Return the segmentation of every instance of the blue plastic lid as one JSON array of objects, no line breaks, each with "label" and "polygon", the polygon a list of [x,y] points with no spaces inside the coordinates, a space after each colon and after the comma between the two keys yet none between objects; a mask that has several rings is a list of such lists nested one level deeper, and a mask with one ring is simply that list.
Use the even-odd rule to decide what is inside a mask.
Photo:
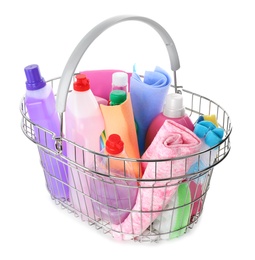
[{"label": "blue plastic lid", "polygon": [[24,69],[27,80],[26,83],[26,88],[29,90],[37,90],[44,87],[46,84],[46,83],[43,77],[41,77],[40,71],[38,65],[34,64],[28,66]]}]

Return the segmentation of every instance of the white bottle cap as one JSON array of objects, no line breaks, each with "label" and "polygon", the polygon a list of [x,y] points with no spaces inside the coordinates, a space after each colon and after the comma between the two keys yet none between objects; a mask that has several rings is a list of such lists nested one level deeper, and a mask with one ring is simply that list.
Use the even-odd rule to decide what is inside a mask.
[{"label": "white bottle cap", "polygon": [[116,72],[112,74],[112,85],[117,86],[127,86],[128,82],[128,74],[124,72]]},{"label": "white bottle cap", "polygon": [[163,114],[167,117],[172,118],[179,118],[185,115],[185,109],[183,105],[183,96],[180,94],[175,93],[171,93],[166,96],[165,103],[163,110]]}]

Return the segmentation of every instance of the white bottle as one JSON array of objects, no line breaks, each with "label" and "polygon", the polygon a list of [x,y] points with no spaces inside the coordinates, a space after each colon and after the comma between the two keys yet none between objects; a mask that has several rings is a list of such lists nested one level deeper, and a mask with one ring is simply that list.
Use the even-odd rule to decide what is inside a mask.
[{"label": "white bottle", "polygon": [[116,72],[112,74],[112,90],[124,90],[127,94],[128,92],[128,74],[124,72]]},{"label": "white bottle", "polygon": [[[78,74],[76,77],[76,81],[73,85],[73,91],[68,96],[65,115],[66,135],[67,139],[83,147],[96,152],[100,152],[100,136],[104,129],[104,120],[98,103],[90,88],[89,81],[84,74]],[[87,216],[94,218],[91,201],[90,202],[89,183],[90,173],[80,168],[77,169],[73,168],[69,168],[70,200],[74,208],[81,213],[83,219],[87,219]],[[94,156],[90,151],[84,151],[78,147],[76,149],[70,142],[67,146],[67,156],[73,161],[85,167],[93,166]]]}]

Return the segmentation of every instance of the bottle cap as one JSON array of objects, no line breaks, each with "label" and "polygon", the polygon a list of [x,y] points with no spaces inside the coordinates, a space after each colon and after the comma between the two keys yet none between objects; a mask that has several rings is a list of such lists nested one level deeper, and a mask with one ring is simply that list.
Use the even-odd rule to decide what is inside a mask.
[{"label": "bottle cap", "polygon": [[37,90],[44,87],[46,84],[46,83],[43,77],[41,77],[40,71],[38,65],[34,64],[33,64],[24,68],[25,73],[27,81],[26,82],[26,88],[29,90]]},{"label": "bottle cap", "polygon": [[115,90],[111,91],[109,99],[110,99],[110,105],[118,105],[122,103],[126,100],[126,96],[127,96],[125,91],[123,90]]},{"label": "bottle cap", "polygon": [[86,91],[90,89],[90,85],[89,81],[84,74],[78,74],[75,76],[76,80],[73,84],[73,88],[75,91],[79,91],[81,92]]},{"label": "bottle cap", "polygon": [[124,72],[116,72],[112,74],[112,85],[117,86],[126,86],[128,83],[128,74]]},{"label": "bottle cap", "polygon": [[183,105],[183,96],[180,94],[175,93],[171,93],[166,96],[165,104],[163,109],[163,113],[166,117],[173,118],[177,118],[181,117],[185,115],[185,109]]},{"label": "bottle cap", "polygon": [[124,148],[124,144],[119,135],[117,134],[111,134],[108,138],[106,142],[106,151],[110,154],[114,155],[118,154],[122,152]]}]

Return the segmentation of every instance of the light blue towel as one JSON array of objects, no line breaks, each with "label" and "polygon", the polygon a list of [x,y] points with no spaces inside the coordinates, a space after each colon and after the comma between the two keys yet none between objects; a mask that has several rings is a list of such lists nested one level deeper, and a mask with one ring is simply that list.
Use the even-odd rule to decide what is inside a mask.
[{"label": "light blue towel", "polygon": [[167,95],[171,81],[169,74],[161,68],[157,66],[154,71],[147,71],[145,72],[143,80],[141,78],[137,73],[133,72],[130,81],[130,92],[132,104],[133,111],[135,119],[137,126],[137,130],[139,149],[141,156],[145,150],[145,139],[148,128],[154,117],[158,115],[162,111],[164,103],[165,96]]}]

